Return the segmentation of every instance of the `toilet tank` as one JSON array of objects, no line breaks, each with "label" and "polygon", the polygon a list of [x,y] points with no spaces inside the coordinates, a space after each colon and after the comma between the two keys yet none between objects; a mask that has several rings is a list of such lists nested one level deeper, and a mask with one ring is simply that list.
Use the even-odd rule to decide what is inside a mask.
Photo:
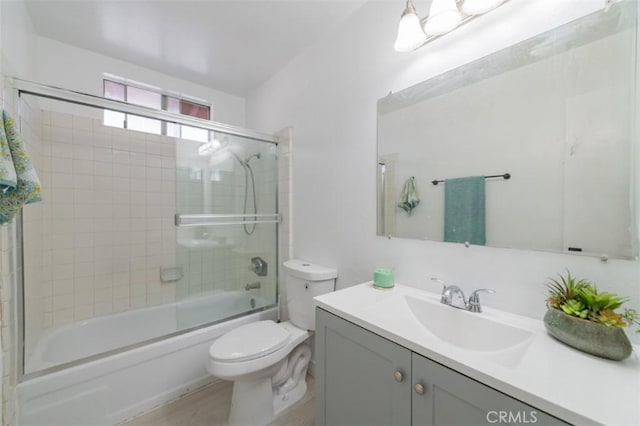
[{"label": "toilet tank", "polygon": [[286,297],[289,316],[290,321],[298,327],[307,330],[315,330],[315,304],[313,298],[326,293],[334,291],[337,271],[333,269],[317,265],[298,259],[292,259],[283,263],[283,267],[286,286]]}]

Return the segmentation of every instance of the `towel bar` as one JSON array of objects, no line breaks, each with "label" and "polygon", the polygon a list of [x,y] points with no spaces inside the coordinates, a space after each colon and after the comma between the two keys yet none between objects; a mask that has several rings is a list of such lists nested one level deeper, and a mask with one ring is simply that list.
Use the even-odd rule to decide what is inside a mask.
[{"label": "towel bar", "polygon": [[[509,173],[503,173],[505,174],[483,176],[485,179],[492,178],[501,177],[505,180],[507,180],[511,178],[511,174]],[[446,182],[446,180],[433,180],[431,183],[434,185],[438,185],[438,183]]]}]

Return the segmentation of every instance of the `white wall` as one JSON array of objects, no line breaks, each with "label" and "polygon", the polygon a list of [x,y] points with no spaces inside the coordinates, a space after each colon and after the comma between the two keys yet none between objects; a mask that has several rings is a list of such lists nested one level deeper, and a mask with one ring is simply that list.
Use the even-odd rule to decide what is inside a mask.
[{"label": "white wall", "polygon": [[90,94],[102,96],[102,86],[103,74],[107,73],[155,86],[165,90],[173,91],[186,95],[204,99],[212,103],[214,121],[232,125],[245,126],[245,99],[161,73],[157,71],[132,64],[44,37],[38,37],[37,42],[38,56],[37,60],[38,72],[35,78],[37,82]]},{"label": "white wall", "polygon": [[14,76],[18,75],[26,79],[32,79],[35,77],[36,63],[35,55],[37,43],[37,37],[32,23],[25,6],[22,1],[2,1],[2,21],[0,26],[2,34],[2,49],[3,71],[6,76]]},{"label": "white wall", "polygon": [[605,264],[595,258],[540,252],[479,247],[465,248],[461,245],[434,242],[376,237],[376,101],[391,91],[399,90],[595,10],[605,3],[582,0],[513,0],[494,12],[410,54],[400,54],[393,51],[396,28],[404,2],[371,0],[357,11],[329,36],[306,51],[247,98],[247,122],[249,127],[269,132],[291,125],[296,143],[296,156],[293,165],[293,214],[296,219],[293,226],[295,256],[337,268],[339,272],[338,288],[370,280],[374,268],[382,266],[395,268],[397,282],[436,291],[440,290],[439,286],[430,282],[429,277],[435,276],[460,285],[468,291],[486,286],[496,289],[498,294],[483,297],[484,304],[538,318],[542,317],[546,292],[543,284],[546,279],[569,268],[574,275],[591,278],[602,288],[630,296],[635,307],[640,303],[640,269],[636,261],[611,260]]}]

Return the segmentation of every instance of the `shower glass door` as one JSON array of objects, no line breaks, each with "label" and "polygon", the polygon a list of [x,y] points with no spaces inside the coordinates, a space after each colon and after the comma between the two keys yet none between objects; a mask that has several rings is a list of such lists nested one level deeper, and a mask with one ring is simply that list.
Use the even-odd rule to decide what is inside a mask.
[{"label": "shower glass door", "polygon": [[176,145],[176,257],[177,263],[175,271],[163,271],[169,279],[176,278],[177,322],[178,329],[185,329],[221,320],[276,304],[277,260],[277,161],[275,144],[245,137],[210,131],[199,140],[181,139]]},{"label": "shower glass door", "polygon": [[[41,180],[43,201],[24,206],[20,239],[24,255],[20,305],[23,375],[39,375],[181,333],[190,328],[210,324],[276,304],[277,238],[277,164],[275,143],[239,136],[253,133],[236,127],[223,134],[213,130],[226,126],[191,120],[150,110],[142,110],[113,101],[27,83],[28,92],[20,92],[20,120],[23,139]],[[146,128],[135,130],[129,127],[130,123],[146,123]]]}]

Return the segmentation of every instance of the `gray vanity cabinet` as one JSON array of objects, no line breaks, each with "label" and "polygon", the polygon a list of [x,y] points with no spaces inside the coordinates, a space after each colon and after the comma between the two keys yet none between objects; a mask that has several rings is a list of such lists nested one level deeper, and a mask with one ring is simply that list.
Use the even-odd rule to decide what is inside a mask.
[{"label": "gray vanity cabinet", "polygon": [[475,426],[497,424],[527,424],[550,425],[567,425],[565,423],[524,403],[420,355],[413,353],[412,358],[412,381],[414,389],[412,396],[412,425],[420,425],[437,426],[442,425]]},{"label": "gray vanity cabinet", "polygon": [[316,309],[316,425],[340,426],[345,425],[459,425],[522,424],[561,425],[565,423],[524,403],[409,350],[361,327],[321,309]]},{"label": "gray vanity cabinet", "polygon": [[316,313],[316,425],[361,425],[365,426],[380,425],[411,425],[411,351],[325,311],[317,308]]}]

